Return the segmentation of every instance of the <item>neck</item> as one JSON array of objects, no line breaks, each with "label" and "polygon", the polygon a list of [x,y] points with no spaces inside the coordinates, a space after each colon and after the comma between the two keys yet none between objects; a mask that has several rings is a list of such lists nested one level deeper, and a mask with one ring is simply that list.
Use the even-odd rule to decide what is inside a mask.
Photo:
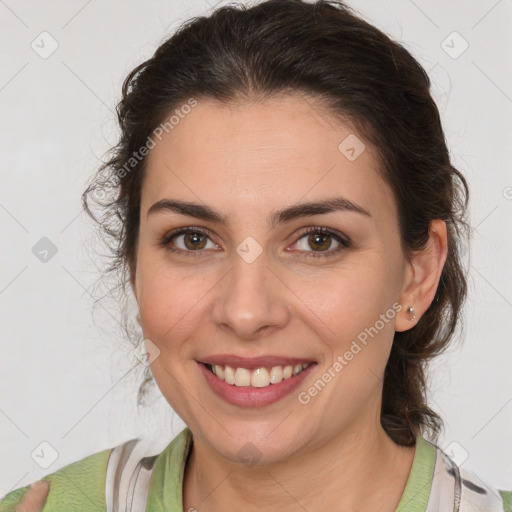
[{"label": "neck", "polygon": [[183,498],[184,510],[196,510],[202,512],[239,509],[251,512],[260,511],[263,506],[284,512],[299,510],[299,506],[306,510],[335,510],[352,511],[366,509],[375,509],[384,512],[394,512],[404,490],[410,471],[415,451],[415,447],[402,447],[394,443],[382,428],[379,421],[377,426],[373,424],[365,430],[359,428],[349,432],[339,432],[320,446],[279,463],[268,465],[242,466],[215,455],[211,449],[201,442],[194,440],[185,469],[183,488]]}]

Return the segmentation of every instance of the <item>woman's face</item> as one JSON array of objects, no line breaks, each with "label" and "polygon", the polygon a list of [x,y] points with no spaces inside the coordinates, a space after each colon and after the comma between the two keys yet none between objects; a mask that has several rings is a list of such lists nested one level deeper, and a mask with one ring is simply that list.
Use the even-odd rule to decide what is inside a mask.
[{"label": "woman's face", "polygon": [[[397,211],[391,189],[379,175],[376,153],[355,131],[328,116],[315,102],[296,95],[265,102],[229,106],[202,100],[163,135],[147,157],[147,172],[142,191],[135,288],[144,336],[149,354],[159,354],[151,364],[152,374],[168,402],[206,447],[235,462],[251,456],[265,462],[276,462],[313,449],[339,435],[360,435],[380,427],[380,407],[384,370],[390,351],[397,318],[403,316],[408,303],[402,301],[409,273],[400,244]],[[231,362],[239,385],[223,382],[201,363],[217,355],[222,366],[228,355],[244,358],[270,357],[251,366],[267,367],[253,375],[249,362]],[[340,208],[326,213],[311,210],[280,216],[275,213],[305,203],[317,203],[336,199]],[[163,200],[198,204],[193,216],[180,213],[174,208],[150,208]],[[314,363],[301,373],[286,379],[286,367],[298,361]],[[205,209],[225,219],[225,223],[198,215]],[[326,228],[331,234],[307,234],[308,228]],[[188,229],[170,239],[169,234],[180,227]],[[246,387],[252,377],[255,387]],[[267,378],[276,381],[266,387]]]}]

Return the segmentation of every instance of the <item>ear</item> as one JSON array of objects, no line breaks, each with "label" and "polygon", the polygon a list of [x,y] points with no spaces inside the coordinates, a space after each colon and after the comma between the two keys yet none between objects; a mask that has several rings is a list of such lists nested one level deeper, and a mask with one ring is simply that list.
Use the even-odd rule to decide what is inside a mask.
[{"label": "ear", "polygon": [[[403,307],[396,319],[395,330],[400,332],[405,331],[415,326],[434,299],[446,260],[448,251],[446,223],[439,219],[431,221],[429,229],[429,239],[425,249],[414,253],[407,264],[400,302]],[[414,308],[415,320],[408,312],[410,306]]]}]

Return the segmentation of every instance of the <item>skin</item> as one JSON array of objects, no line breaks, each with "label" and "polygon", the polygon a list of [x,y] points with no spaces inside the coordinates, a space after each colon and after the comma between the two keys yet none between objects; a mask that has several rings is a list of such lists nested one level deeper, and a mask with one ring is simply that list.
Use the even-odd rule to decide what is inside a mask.
[{"label": "skin", "polygon": [[46,501],[46,498],[49,491],[49,482],[41,480],[32,484],[22,500],[15,508],[15,512],[37,512],[41,511]]},{"label": "skin", "polygon": [[[164,397],[193,432],[194,443],[184,476],[184,511],[192,507],[202,512],[233,509],[260,510],[263,505],[284,511],[298,510],[298,503],[306,509],[360,510],[364,509],[395,510],[407,481],[415,450],[398,446],[387,436],[380,423],[382,380],[395,331],[411,329],[433,300],[447,253],[446,226],[442,220],[432,222],[428,247],[408,261],[401,249],[396,205],[390,188],[378,173],[378,155],[367,143],[365,152],[351,162],[337,148],[355,130],[327,115],[315,99],[292,95],[260,103],[223,104],[202,99],[150,152],[142,190],[139,240],[133,288],[138,303],[143,333],[161,351],[150,367]],[[249,356],[272,354],[304,357],[319,363],[298,391],[309,388],[366,326],[371,326],[397,302],[404,307],[308,405],[300,404],[295,392],[273,404],[251,409],[228,404],[212,392],[195,362],[210,354],[227,353]],[[354,212],[337,212],[296,219],[270,230],[266,220],[273,211],[303,201],[332,197],[333,191],[368,210],[371,218]],[[202,203],[230,217],[229,226],[168,211],[146,216],[149,207],[164,197]],[[312,226],[329,227],[351,238],[352,246],[325,258],[306,258],[319,247],[308,242],[308,234],[297,241],[299,230]],[[172,253],[157,243],[172,229],[191,226],[209,229],[213,236],[200,238],[203,255],[182,234],[168,244],[189,254]],[[255,238],[263,252],[250,264],[235,251],[248,236]],[[262,453],[255,466],[242,464],[237,452],[249,442]],[[411,320],[405,310],[413,304],[417,320]],[[328,252],[340,244],[328,236]]]},{"label": "skin", "polygon": [[[401,250],[396,204],[390,188],[380,175],[377,153],[352,127],[328,116],[316,99],[296,95],[276,97],[263,103],[222,104],[202,99],[150,152],[142,190],[136,270],[132,280],[144,337],[161,351],[151,364],[152,373],[164,397],[193,432],[194,442],[185,470],[183,489],[184,510],[195,509],[201,512],[224,510],[258,511],[267,506],[283,512],[301,510],[395,510],[407,481],[416,448],[396,446],[380,425],[382,383],[394,333],[412,328],[434,298],[447,253],[446,225],[440,220],[432,221],[428,246],[408,260]],[[212,392],[195,361],[218,352],[252,357],[267,354],[303,357],[318,363],[297,391],[272,404],[254,409],[230,405]],[[307,390],[349,348],[353,340],[397,303],[403,307],[306,406],[297,400],[298,392]],[[272,212],[296,203],[328,198],[340,195],[366,209],[371,216],[345,211],[299,218],[270,229],[266,221]],[[202,203],[230,217],[228,226],[167,211],[147,216],[149,207],[164,197]],[[325,257],[310,258],[306,255],[321,252],[309,235],[300,235],[304,227],[330,227],[352,240],[351,246],[335,254],[340,243],[327,235]],[[195,227],[208,229],[213,236],[200,238],[201,256],[183,233],[168,244],[189,254],[172,253],[157,243],[174,228]],[[367,147],[355,161],[349,161],[337,148],[353,132]],[[235,249],[249,236],[256,240],[263,252],[249,264]],[[261,455],[254,465],[243,464],[237,452],[249,442]],[[405,310],[413,304],[417,318],[413,321]]]}]

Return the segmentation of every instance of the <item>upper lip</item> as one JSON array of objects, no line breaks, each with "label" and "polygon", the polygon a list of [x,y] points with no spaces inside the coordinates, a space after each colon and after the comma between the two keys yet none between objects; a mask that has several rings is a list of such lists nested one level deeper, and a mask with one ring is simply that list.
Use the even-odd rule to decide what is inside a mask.
[{"label": "upper lip", "polygon": [[239,367],[251,370],[264,367],[283,366],[302,364],[311,362],[314,363],[315,361],[311,359],[281,356],[277,355],[267,355],[250,358],[238,356],[231,354],[217,354],[202,358],[198,361],[202,363],[214,365],[227,365],[231,367]]}]

